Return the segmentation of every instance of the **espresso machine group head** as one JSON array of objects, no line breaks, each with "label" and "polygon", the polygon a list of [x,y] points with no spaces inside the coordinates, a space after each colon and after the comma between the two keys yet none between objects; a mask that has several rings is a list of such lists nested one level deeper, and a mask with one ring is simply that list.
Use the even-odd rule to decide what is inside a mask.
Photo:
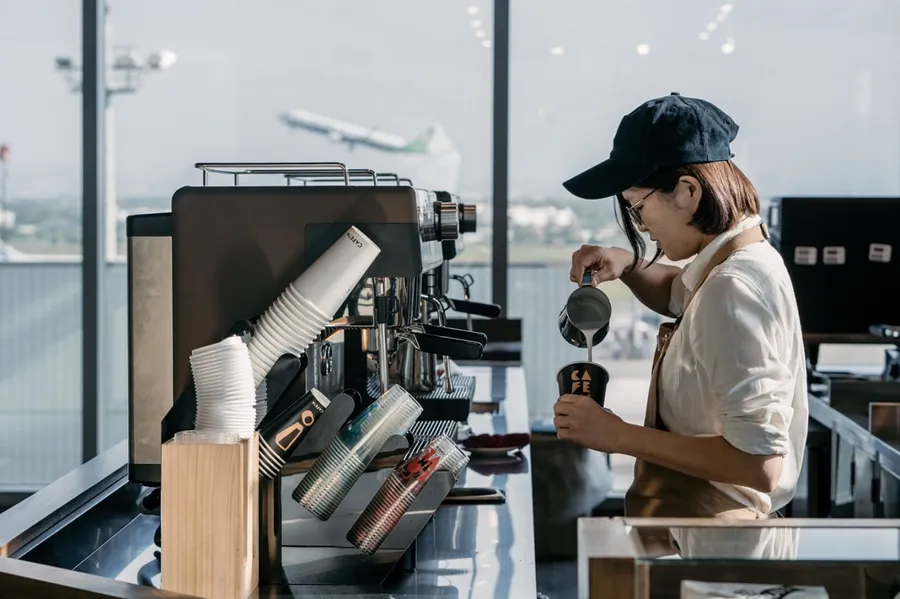
[{"label": "espresso machine group head", "polygon": [[[446,312],[451,310],[491,317],[500,316],[500,308],[494,305],[471,302],[468,297],[471,276],[450,275],[450,262],[463,252],[463,233],[474,232],[476,228],[476,206],[459,203],[458,197],[447,192],[436,191],[438,209],[447,212],[456,211],[460,234],[440,241],[440,263],[414,278],[391,278],[385,280],[386,295],[397,302],[386,339],[389,361],[387,377],[391,384],[401,384],[426,408],[422,420],[443,420],[466,421],[474,393],[474,378],[455,373],[451,369],[451,360],[477,360],[481,358],[487,339],[485,335],[476,331],[447,327]],[[353,363],[359,363],[359,358],[348,358],[356,344],[345,339],[344,352],[334,351],[327,337],[322,343],[310,348],[312,368],[308,384],[320,384],[328,372],[333,373],[332,389],[353,378]],[[367,279],[349,299],[348,311],[351,322],[362,322],[379,312],[375,303],[381,294],[378,279]],[[382,344],[370,329],[362,328],[362,350],[375,356]],[[465,300],[452,300],[447,294],[451,279],[461,280],[465,290]],[[369,397],[377,397],[380,387],[379,379],[370,374],[368,384]],[[336,367],[336,356],[342,356],[344,362]],[[443,363],[443,376],[438,369],[438,362]],[[386,363],[379,356],[378,363],[382,366]]]}]

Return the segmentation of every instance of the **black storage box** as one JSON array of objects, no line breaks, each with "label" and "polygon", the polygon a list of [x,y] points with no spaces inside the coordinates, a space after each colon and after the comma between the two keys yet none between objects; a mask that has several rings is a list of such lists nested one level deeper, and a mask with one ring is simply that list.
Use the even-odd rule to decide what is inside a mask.
[{"label": "black storage box", "polygon": [[768,216],[772,244],[782,254],[794,285],[804,335],[868,337],[871,324],[900,324],[900,298],[896,292],[900,278],[900,197],[783,197],[772,200]]}]

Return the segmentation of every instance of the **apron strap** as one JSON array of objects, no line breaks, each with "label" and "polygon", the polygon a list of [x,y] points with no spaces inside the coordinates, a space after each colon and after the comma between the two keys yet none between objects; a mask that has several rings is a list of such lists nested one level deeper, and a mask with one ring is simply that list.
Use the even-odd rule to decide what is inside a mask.
[{"label": "apron strap", "polygon": [[[768,229],[765,223],[760,223],[760,225],[740,232],[720,247],[707,264],[701,276],[698,280],[696,287],[686,303],[684,307],[686,311],[690,303],[697,294],[701,286],[705,282],[712,270],[723,263],[731,256],[735,253],[754,243],[765,241],[769,239],[769,234]],[[684,312],[676,321],[676,327],[681,322]]]}]

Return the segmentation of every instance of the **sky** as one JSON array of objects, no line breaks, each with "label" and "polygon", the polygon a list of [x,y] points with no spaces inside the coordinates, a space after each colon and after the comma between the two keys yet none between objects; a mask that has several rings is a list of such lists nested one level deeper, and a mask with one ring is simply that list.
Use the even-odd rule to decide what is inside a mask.
[{"label": "sky", "polygon": [[[885,0],[734,0],[726,14],[721,0],[513,0],[511,26],[510,137],[510,188],[513,195],[566,197],[560,182],[607,157],[620,118],[645,100],[675,91],[715,102],[742,127],[734,146],[735,159],[765,195],[900,194],[900,2]],[[356,168],[403,169],[395,155],[340,145],[311,133],[288,130],[276,116],[294,107],[411,138],[435,122],[441,123],[462,157],[459,191],[486,195],[491,187],[492,49],[482,45],[492,34],[492,5],[487,0],[255,0],[110,0],[113,45],[146,54],[163,48],[176,52],[179,61],[167,72],[147,75],[137,95],[114,97],[115,170],[118,195],[168,197],[180,186],[200,183],[192,164],[203,161],[342,160]],[[11,197],[79,196],[80,190],[80,97],[54,69],[55,56],[80,54],[80,3],[69,0],[0,0],[0,140],[12,148],[8,183]]]}]

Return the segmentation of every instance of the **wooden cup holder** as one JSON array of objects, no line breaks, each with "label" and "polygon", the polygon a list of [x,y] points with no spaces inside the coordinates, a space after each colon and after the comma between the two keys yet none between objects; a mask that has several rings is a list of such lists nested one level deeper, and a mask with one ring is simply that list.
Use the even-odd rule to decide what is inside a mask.
[{"label": "wooden cup holder", "polygon": [[258,434],[235,444],[201,444],[168,442],[162,445],[161,524],[165,547],[161,554],[161,586],[163,590],[212,599],[246,599],[258,586],[259,542],[259,515]]}]

